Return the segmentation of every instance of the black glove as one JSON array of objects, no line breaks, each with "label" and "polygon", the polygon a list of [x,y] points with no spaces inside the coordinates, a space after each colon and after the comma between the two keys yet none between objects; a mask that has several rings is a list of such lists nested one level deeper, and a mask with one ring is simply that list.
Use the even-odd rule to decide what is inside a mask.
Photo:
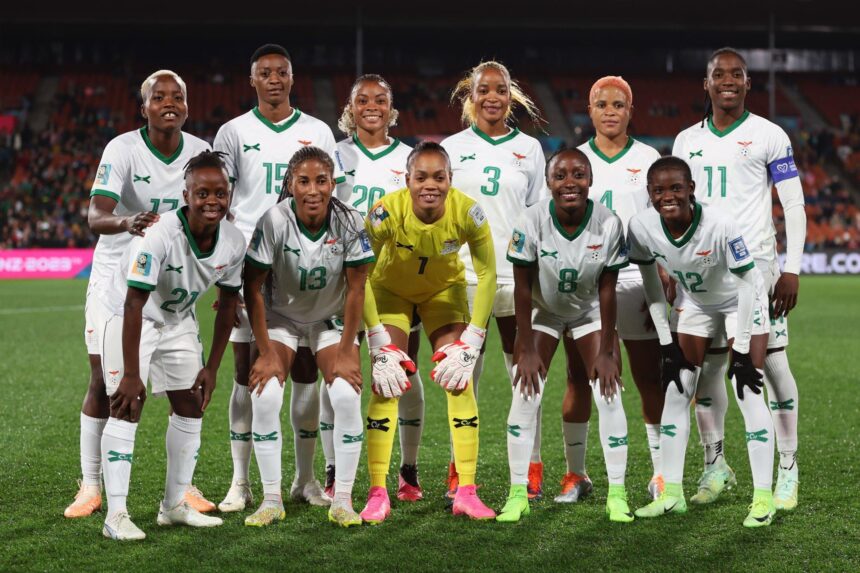
[{"label": "black glove", "polygon": [[763,383],[763,374],[753,364],[749,354],[741,353],[733,350],[730,365],[728,371],[728,376],[735,379],[737,395],[740,400],[744,400],[744,386],[748,387],[754,394],[761,394]]},{"label": "black glove", "polygon": [[674,341],[669,344],[660,346],[661,358],[661,380],[664,393],[666,392],[670,384],[674,382],[679,392],[683,395],[684,391],[680,378],[680,373],[681,369],[685,369],[693,371],[695,368],[684,356],[679,346]]}]

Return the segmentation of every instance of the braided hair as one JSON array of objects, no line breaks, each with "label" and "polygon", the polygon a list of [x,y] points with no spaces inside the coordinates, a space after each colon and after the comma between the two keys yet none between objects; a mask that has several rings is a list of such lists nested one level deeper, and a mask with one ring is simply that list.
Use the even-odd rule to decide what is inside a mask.
[{"label": "braided hair", "polygon": [[229,181],[229,177],[224,159],[225,153],[219,151],[205,150],[188,160],[184,167],[184,179],[187,185],[190,175],[195,171],[204,168],[214,168],[222,170]]},{"label": "braided hair", "polygon": [[[724,55],[732,55],[736,57],[741,61],[745,75],[749,75],[746,61],[739,51],[731,47],[723,47],[714,51],[709,58],[706,70],[706,81],[709,76],[717,57]],[[713,113],[713,105],[708,91],[706,88],[704,98],[704,112],[700,127],[704,128],[706,121],[710,119]]]}]

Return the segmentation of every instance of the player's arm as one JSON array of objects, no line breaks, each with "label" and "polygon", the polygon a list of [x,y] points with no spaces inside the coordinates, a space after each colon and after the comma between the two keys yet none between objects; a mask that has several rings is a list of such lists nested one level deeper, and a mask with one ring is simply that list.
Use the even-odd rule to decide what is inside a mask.
[{"label": "player's arm", "polygon": [[[784,212],[786,239],[786,253],[784,269],[774,288],[773,299],[774,317],[785,316],[796,306],[799,288],[799,275],[806,235],[806,227],[807,223],[805,211],[803,191],[801,183],[794,166],[793,159],[789,156],[781,161],[777,160],[769,165],[771,176],[775,182],[778,196]],[[779,169],[780,165],[785,165],[789,175],[794,167],[794,177],[776,179],[783,176]]]},{"label": "player's arm", "polygon": [[753,266],[745,270],[738,272],[732,269],[732,273],[738,292],[737,322],[732,345],[732,357],[728,375],[735,378],[737,396],[743,401],[744,387],[748,387],[754,394],[760,394],[763,383],[763,373],[755,368],[750,357],[750,344],[756,300],[756,294],[759,290],[764,288],[762,277],[758,269]]},{"label": "player's arm", "polygon": [[141,212],[133,215],[125,216],[115,215],[114,210],[117,204],[117,200],[104,195],[93,195],[90,200],[87,216],[89,228],[95,233],[101,235],[112,235],[127,232],[133,235],[143,236],[146,229],[156,222],[159,218],[158,213],[148,212]]},{"label": "player's arm", "polygon": [[[357,393],[361,393],[362,379],[360,360],[354,349],[354,342],[359,328],[360,318],[363,314],[364,303],[368,270],[368,263],[355,266],[349,266],[345,267],[346,285],[346,291],[344,305],[344,323],[333,377],[341,377],[353,386]],[[331,383],[333,379],[325,382]]]},{"label": "player's arm", "polygon": [[115,393],[110,397],[111,411],[113,417],[135,423],[139,420],[146,394],[145,386],[140,377],[140,369],[139,352],[142,324],[142,311],[149,297],[149,290],[129,285],[124,304],[123,326],[122,333],[123,363],[123,376]]},{"label": "player's arm", "polygon": [[485,219],[475,233],[468,241],[472,261],[478,282],[475,294],[474,305],[471,321],[461,339],[465,342],[468,335],[469,343],[478,348],[482,347],[494,300],[497,286],[496,263],[493,241],[489,225]]},{"label": "player's arm", "polygon": [[247,257],[244,269],[244,299],[249,320],[259,355],[253,364],[249,376],[249,392],[257,389],[258,395],[262,392],[263,388],[272,378],[276,378],[279,383],[283,385],[285,378],[285,373],[280,360],[271,344],[266,323],[265,310],[262,288],[266,279],[271,272],[270,268],[262,268]]},{"label": "player's arm", "polygon": [[205,365],[198,375],[193,388],[201,392],[201,412],[205,411],[210,401],[216,385],[217,375],[235,320],[240,288],[230,288],[219,285],[217,304],[217,310],[214,325],[213,338],[208,359]]},{"label": "player's arm", "polygon": [[536,347],[532,325],[532,285],[538,274],[537,264],[523,264],[518,262],[513,264],[515,316],[517,330],[515,339],[514,358],[516,370],[512,382],[515,388],[519,381],[521,387],[519,392],[527,397],[540,392],[542,382],[546,377],[546,368],[541,359]]},{"label": "player's arm", "polygon": [[614,353],[615,343],[615,329],[617,309],[616,290],[618,271],[606,267],[601,273],[598,279],[598,292],[599,308],[601,323],[599,352],[591,375],[592,379],[599,380],[601,394],[606,400],[611,401],[616,393],[623,387],[620,376],[618,361],[619,357]]}]

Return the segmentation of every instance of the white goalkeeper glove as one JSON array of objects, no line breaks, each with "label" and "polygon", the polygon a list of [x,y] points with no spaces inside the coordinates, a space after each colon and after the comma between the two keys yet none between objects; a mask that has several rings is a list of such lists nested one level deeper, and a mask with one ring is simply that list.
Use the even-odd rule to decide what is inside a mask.
[{"label": "white goalkeeper glove", "polygon": [[386,398],[398,397],[411,388],[408,375],[414,374],[417,370],[416,366],[407,354],[391,343],[391,338],[383,325],[379,324],[367,331],[368,346],[370,350],[372,366],[372,375],[371,386],[373,392]]},{"label": "white goalkeeper glove", "polygon": [[486,330],[469,324],[458,341],[440,347],[433,355],[431,360],[439,363],[430,373],[431,379],[447,391],[460,391],[465,389],[470,381],[478,358],[486,336]]}]

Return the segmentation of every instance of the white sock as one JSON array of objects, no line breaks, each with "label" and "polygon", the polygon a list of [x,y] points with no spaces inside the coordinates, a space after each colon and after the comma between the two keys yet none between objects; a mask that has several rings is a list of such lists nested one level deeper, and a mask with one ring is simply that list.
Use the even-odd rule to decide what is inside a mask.
[{"label": "white sock", "polygon": [[627,422],[623,407],[620,390],[609,404],[600,394],[599,380],[592,383],[592,391],[599,415],[599,426],[600,440],[603,450],[609,485],[623,485],[626,471],[628,446]]},{"label": "white sock", "polygon": [[88,416],[82,412],[80,416],[80,459],[82,474],[82,485],[101,487],[101,443],[103,430],[109,418],[100,419]]},{"label": "white sock", "polygon": [[401,450],[401,465],[416,465],[423,428],[424,418],[424,402],[423,384],[420,375],[417,371],[416,373],[408,377],[411,385],[410,389],[400,397],[398,404],[399,435]]},{"label": "white sock", "polygon": [[653,471],[652,475],[658,475],[661,471],[660,429],[660,424],[650,424],[646,423],[645,425],[648,444],[652,462]]},{"label": "white sock", "polygon": [[364,436],[364,426],[361,409],[361,397],[347,381],[338,377],[333,382],[329,389],[329,394],[335,414],[333,435],[336,464],[335,495],[351,495],[359,462]]},{"label": "white sock", "polygon": [[138,424],[120,420],[112,417],[106,422],[102,436],[101,447],[102,464],[109,516],[121,512],[127,511],[126,501],[128,494],[136,431]]},{"label": "white sock", "polygon": [[248,481],[250,460],[253,445],[251,432],[252,420],[251,396],[247,386],[243,386],[234,381],[233,388],[229,404],[229,418],[231,445],[231,452],[233,463],[233,481],[241,480]]},{"label": "white sock", "polygon": [[166,434],[167,470],[164,500],[164,506],[169,509],[177,506],[182,500],[187,488],[191,483],[196,465],[201,439],[202,418],[191,418],[179,416],[175,413],[169,417],[168,428]]},{"label": "white sock", "polygon": [[528,481],[528,471],[534,440],[534,435],[536,428],[536,419],[542,396],[542,392],[530,400],[525,400],[517,388],[513,393],[511,405],[507,422],[507,445],[511,485],[526,485]]},{"label": "white sock", "polygon": [[706,354],[701,368],[697,386],[695,413],[701,441],[704,449],[704,464],[706,471],[712,467],[725,465],[723,449],[725,415],[728,409],[728,397],[725,380],[727,368],[727,354]]},{"label": "white sock", "polygon": [[660,469],[665,483],[682,484],[683,480],[685,457],[690,431],[690,405],[696,392],[697,379],[700,374],[698,367],[695,371],[681,370],[680,377],[684,389],[683,393],[679,392],[675,384],[670,384],[666,392],[661,419],[659,448],[661,453],[661,464]]},{"label": "white sock", "polygon": [[534,438],[530,462],[533,463],[542,463],[541,452],[541,440],[542,424],[541,420],[542,416],[542,404],[540,404],[537,409],[535,425]]},{"label": "white sock", "polygon": [[768,396],[768,403],[770,408],[777,440],[777,444],[780,456],[780,468],[797,472],[796,455],[798,444],[797,430],[798,426],[798,391],[795,379],[790,369],[785,351],[778,351],[767,355],[765,361],[765,380]]},{"label": "white sock", "polygon": [[513,383],[513,354],[503,352],[503,356],[505,365],[511,384]]},{"label": "white sock", "polygon": [[[736,394],[736,401],[743,415],[745,423],[747,446],[754,488],[771,490],[773,478],[774,446],[774,427],[772,418],[765,402],[763,393],[757,395],[748,389],[745,389],[743,400],[738,399]],[[735,379],[732,379],[732,387],[736,387]]]},{"label": "white sock", "polygon": [[587,476],[585,464],[589,422],[582,423],[568,422],[563,422],[563,435],[565,447],[565,454],[567,465],[567,471],[583,476]]},{"label": "white sock", "polygon": [[319,384],[320,406],[319,422],[320,439],[327,467],[335,465],[335,453],[333,432],[335,415],[330,398],[328,385],[322,379]]},{"label": "white sock", "polygon": [[296,466],[294,484],[304,484],[314,479],[314,469],[313,464],[319,424],[319,409],[320,403],[317,384],[313,383],[308,384],[292,382],[292,389],[290,401],[290,411],[291,423],[294,434],[294,442]]},{"label": "white sock", "polygon": [[277,379],[273,377],[268,382],[259,397],[255,391],[251,395],[253,412],[252,429],[254,452],[259,468],[261,480],[263,485],[264,495],[281,495],[281,487],[282,471],[281,467],[282,439],[280,413],[283,403],[284,388],[279,383]]}]

